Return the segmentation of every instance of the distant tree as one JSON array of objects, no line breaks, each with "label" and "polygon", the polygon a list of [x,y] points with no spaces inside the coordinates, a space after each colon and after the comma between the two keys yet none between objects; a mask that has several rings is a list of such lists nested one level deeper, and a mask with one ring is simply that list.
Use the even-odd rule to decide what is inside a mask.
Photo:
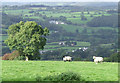
[{"label": "distant tree", "polygon": [[87,20],[87,18],[83,15],[81,15],[81,20]]},{"label": "distant tree", "polygon": [[35,16],[39,16],[39,12],[35,12],[34,15]]},{"label": "distant tree", "polygon": [[84,13],[85,12],[81,12],[82,16]]},{"label": "distant tree", "polygon": [[89,10],[87,13],[90,14]]},{"label": "distant tree", "polygon": [[80,30],[76,29],[76,33],[79,33],[79,31]]},{"label": "distant tree", "polygon": [[29,13],[34,13],[34,11],[29,11]]},{"label": "distant tree", "polygon": [[71,46],[71,42],[70,41],[66,41],[65,44],[66,45]]},{"label": "distant tree", "polygon": [[91,17],[93,17],[92,13],[90,16]]},{"label": "distant tree", "polygon": [[6,34],[8,33],[4,30],[2,30],[2,34]]},{"label": "distant tree", "polygon": [[93,30],[90,32],[93,34],[96,32]]},{"label": "distant tree", "polygon": [[[11,51],[8,47],[2,47],[2,56],[6,53],[10,53]],[[3,44],[1,45],[3,46]]]},{"label": "distant tree", "polygon": [[39,16],[42,16],[42,14],[39,14]]},{"label": "distant tree", "polygon": [[45,14],[45,12],[42,13]]},{"label": "distant tree", "polygon": [[46,15],[43,15],[43,19],[48,19]]},{"label": "distant tree", "polygon": [[64,21],[66,21],[66,17],[62,16],[61,17],[60,15],[59,20]]},{"label": "distant tree", "polygon": [[72,22],[70,21],[66,21],[67,24],[72,24]]},{"label": "distant tree", "polygon": [[76,16],[73,16],[73,18],[76,18]]},{"label": "distant tree", "polygon": [[22,20],[24,19],[19,16],[13,15],[11,15],[7,14],[3,12],[2,15],[2,24],[5,25],[1,27],[4,28],[8,29],[9,25],[20,22],[20,20]]},{"label": "distant tree", "polygon": [[100,14],[101,14],[101,12],[97,13]]},{"label": "distant tree", "polygon": [[28,15],[25,15],[25,17],[28,17]]},{"label": "distant tree", "polygon": [[25,22],[25,23],[21,21],[22,22],[16,23],[18,24],[14,24],[10,26],[9,25],[8,33],[8,37],[5,41],[6,45],[8,45],[10,49],[14,49],[18,51],[19,51],[19,52],[21,56],[25,56],[26,57],[26,61],[29,57],[30,56],[38,56],[39,54],[39,49],[44,49],[45,43],[46,45],[46,40],[45,36],[47,36],[49,32],[50,31],[46,28],[43,29],[43,28],[34,21],[29,21]]},{"label": "distant tree", "polygon": [[[117,27],[118,25],[118,20],[117,15],[113,15],[107,16],[101,15],[103,16],[95,17],[93,19],[87,23],[88,26],[95,27]],[[112,20],[111,21],[111,19],[112,19]]]},{"label": "distant tree", "polygon": [[87,33],[87,29],[85,29],[87,28],[83,29],[82,33],[85,34]]},{"label": "distant tree", "polygon": [[114,53],[109,57],[105,57],[105,60],[103,61],[114,62],[118,62],[119,59],[117,58],[119,58],[118,53]]},{"label": "distant tree", "polygon": [[110,61],[113,62],[118,62],[119,57],[118,54],[119,53],[115,53],[110,56]]}]

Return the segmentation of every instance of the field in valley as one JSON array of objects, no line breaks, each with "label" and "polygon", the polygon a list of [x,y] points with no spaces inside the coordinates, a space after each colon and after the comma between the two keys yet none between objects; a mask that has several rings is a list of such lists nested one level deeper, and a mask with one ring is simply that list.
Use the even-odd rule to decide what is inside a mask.
[{"label": "field in valley", "polygon": [[118,79],[118,63],[111,63],[105,62],[101,64],[96,64],[92,62],[85,62],[75,61],[71,62],[55,61],[27,61],[29,62],[21,61],[2,61],[2,80],[5,81],[37,81],[35,80],[36,76],[38,76],[45,77],[49,75],[54,75],[58,73],[59,74],[63,72],[70,71],[76,72],[77,73],[86,80],[84,81],[117,81]]}]

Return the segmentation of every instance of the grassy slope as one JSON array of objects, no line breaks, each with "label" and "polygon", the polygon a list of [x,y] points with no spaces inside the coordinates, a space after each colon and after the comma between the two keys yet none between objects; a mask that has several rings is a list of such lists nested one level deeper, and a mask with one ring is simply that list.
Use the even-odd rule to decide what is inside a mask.
[{"label": "grassy slope", "polygon": [[[80,31],[78,32],[82,32],[83,29],[84,31],[84,27],[72,25],[65,24],[63,25],[59,25],[63,27],[63,29],[64,29],[69,32],[73,32],[73,34],[76,30],[77,29]],[[92,30],[96,31],[100,29],[107,29],[114,30],[114,28],[110,27],[86,27],[87,30],[90,34]],[[119,31],[117,30],[119,29],[115,28],[116,31]]]},{"label": "grassy slope", "polygon": [[118,63],[110,63],[104,62],[106,63],[98,64],[96,65],[95,63],[91,62],[71,62],[55,61],[27,61],[29,62],[21,61],[2,61],[2,75],[3,81],[19,81],[17,80],[22,81],[35,81],[36,74],[37,75],[39,75],[44,77],[48,75],[54,75],[55,73],[59,73],[67,71],[72,71],[77,72],[77,73],[82,75],[83,79],[84,77],[86,81],[116,81],[118,80],[117,76],[118,72]]}]

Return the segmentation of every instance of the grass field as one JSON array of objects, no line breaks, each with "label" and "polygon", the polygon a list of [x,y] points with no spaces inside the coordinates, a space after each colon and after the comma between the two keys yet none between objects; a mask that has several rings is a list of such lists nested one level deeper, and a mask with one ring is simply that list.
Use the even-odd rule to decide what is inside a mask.
[{"label": "grass field", "polygon": [[112,30],[116,30],[118,33],[118,28],[115,28],[115,29],[111,27],[84,27],[72,25],[65,24],[63,25],[59,25],[63,27],[63,30],[64,28],[67,32],[71,32],[75,33],[77,28],[79,31],[80,32],[81,32],[86,28],[88,33],[91,33],[92,30],[96,31],[102,29]]},{"label": "grass field", "polygon": [[96,64],[92,62],[83,62],[77,61],[79,62],[75,61],[71,62],[55,61],[27,61],[29,62],[21,61],[2,61],[2,80],[5,81],[35,81],[36,76],[38,75],[42,77],[45,77],[49,75],[53,75],[57,73],[59,74],[66,71],[71,71],[76,72],[82,76],[86,81],[117,81],[118,79],[118,63],[111,63],[105,62],[101,64]]},{"label": "grass field", "polygon": [[88,17],[86,18],[89,20],[83,21],[82,21],[80,17],[76,18],[67,18],[67,20],[71,21],[73,23],[81,24],[85,24],[94,18]]},{"label": "grass field", "polygon": [[2,36],[2,40],[4,40],[8,38],[8,36],[6,35],[0,35],[1,38]]},{"label": "grass field", "polygon": [[66,46],[62,45],[64,46],[58,44],[60,43],[58,42],[47,43],[45,47],[45,50],[49,50],[54,49],[54,50],[59,49],[63,49],[72,50],[79,49],[81,47],[89,47],[90,45],[90,43],[89,42],[85,42],[77,41],[77,45],[73,46]]},{"label": "grass field", "polygon": [[21,9],[17,10],[5,10],[5,13],[15,15],[25,14],[29,12],[31,10],[27,9]]}]

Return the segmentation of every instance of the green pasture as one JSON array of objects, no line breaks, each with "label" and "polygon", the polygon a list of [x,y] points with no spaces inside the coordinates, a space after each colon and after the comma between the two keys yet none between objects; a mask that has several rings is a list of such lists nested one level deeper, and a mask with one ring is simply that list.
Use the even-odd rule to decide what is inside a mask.
[{"label": "green pasture", "polygon": [[[49,50],[54,49],[54,50],[59,49],[65,49],[70,50],[79,49],[81,47],[89,47],[90,45],[90,43],[89,42],[85,42],[77,41],[77,45],[73,46],[69,46],[59,45],[59,42],[47,43],[45,47],[45,50]],[[54,46],[54,44],[55,44],[55,45]]]},{"label": "green pasture", "polygon": [[4,12],[8,14],[16,15],[25,14],[29,12],[31,10],[27,9],[18,9],[16,10],[5,10]]},{"label": "green pasture", "polygon": [[84,27],[73,25],[63,24],[65,25],[59,25],[63,27],[63,29],[64,29],[69,32],[73,32],[73,34],[76,30],[77,29],[80,31],[78,32],[82,32],[82,30],[84,30],[86,28],[89,33],[91,33],[92,30],[96,31],[100,29],[105,29],[116,30],[118,33],[118,28],[107,27]]},{"label": "green pasture", "polygon": [[111,43],[109,44],[101,44],[102,47],[110,47],[116,43]]},{"label": "green pasture", "polygon": [[24,16],[26,15],[31,16],[29,15],[33,15],[33,13],[25,13]]},{"label": "green pasture", "polygon": [[69,32],[75,32],[77,28],[78,29],[80,33],[84,28],[80,26],[71,25],[65,24],[63,25],[59,25],[63,27],[63,29],[64,29]]},{"label": "green pasture", "polygon": [[60,47],[60,45],[46,45],[45,48],[51,48]]},{"label": "green pasture", "polygon": [[84,46],[88,46],[86,47],[90,46],[90,43],[88,42],[81,42],[77,41],[77,46],[82,46],[80,47]]},{"label": "green pasture", "polygon": [[45,76],[59,74],[63,72],[70,71],[71,71],[75,72],[79,74],[87,81],[118,81],[118,63],[115,63],[105,62],[101,64],[99,63],[100,64],[96,64],[93,62],[87,62],[75,61],[71,62],[55,61],[26,61],[28,62],[24,61],[2,61],[2,80],[5,81],[35,81],[36,76],[47,77]]},{"label": "green pasture", "polygon": [[7,31],[9,29],[6,29],[2,28],[3,31]]},{"label": "green pasture", "polygon": [[72,50],[78,49],[80,47],[70,46],[64,46],[66,47],[61,47],[61,49]]},{"label": "green pasture", "polygon": [[3,41],[4,40],[8,38],[8,36],[6,35],[0,35],[0,39],[1,37]]},{"label": "green pasture", "polygon": [[57,17],[63,16],[67,17],[71,17],[71,14],[67,13],[59,13],[53,12],[55,13],[46,13],[42,15],[46,15],[48,17],[52,17],[50,16]]},{"label": "green pasture", "polygon": [[24,17],[26,18],[30,18],[34,19],[45,20],[41,17],[37,16],[30,16],[32,17],[28,16],[30,17]]},{"label": "green pasture", "polygon": [[[97,14],[95,15],[94,16],[95,11],[91,11],[89,12],[90,14],[89,14],[86,12],[84,12],[84,16],[88,19],[85,21],[81,21],[80,15],[81,17],[81,12],[70,12],[72,13],[66,12],[67,13],[64,12],[65,10],[64,11],[62,10],[58,11],[57,12],[55,11],[36,11],[43,15],[46,15],[48,17],[52,17],[50,16],[57,17],[63,16],[67,17],[67,20],[71,21],[73,23],[81,24],[85,24],[89,21],[95,17],[101,16],[102,14],[95,13]],[[31,16],[31,17],[28,15],[33,15],[33,13],[29,13],[29,11],[33,10],[34,11],[39,10],[39,8],[31,8],[29,9],[25,9],[11,10],[5,10],[4,12],[8,14],[15,15],[22,15],[20,14],[24,15],[23,18],[26,14],[27,15],[29,16],[24,18],[27,18],[39,19],[43,20],[41,17],[37,16]],[[107,14],[105,11],[104,14],[105,16],[106,14],[106,16],[111,14]],[[93,17],[90,17],[91,13],[92,15],[93,13]],[[76,16],[76,18],[73,18],[73,16]],[[68,11],[67,9],[66,11]]]},{"label": "green pasture", "polygon": [[[49,43],[46,44],[48,45],[59,45],[59,42],[51,42]],[[60,41],[60,42],[64,42],[65,41]]]},{"label": "green pasture", "polygon": [[81,18],[82,17],[77,17],[79,18],[67,18],[67,20],[71,21],[73,23],[81,24],[85,24],[91,20],[92,18],[91,17],[87,17],[87,20],[82,21]]},{"label": "green pasture", "polygon": [[[86,20],[81,20],[81,16],[80,15],[72,14],[72,16],[67,18],[67,20],[71,21],[73,23],[81,24],[85,24],[90,21],[95,17],[102,16],[102,14],[93,15],[93,17],[90,17],[90,14],[84,14],[84,16],[88,19]],[[106,16],[112,15],[110,14],[103,14]],[[76,16],[76,18],[71,17],[73,16]]]}]

